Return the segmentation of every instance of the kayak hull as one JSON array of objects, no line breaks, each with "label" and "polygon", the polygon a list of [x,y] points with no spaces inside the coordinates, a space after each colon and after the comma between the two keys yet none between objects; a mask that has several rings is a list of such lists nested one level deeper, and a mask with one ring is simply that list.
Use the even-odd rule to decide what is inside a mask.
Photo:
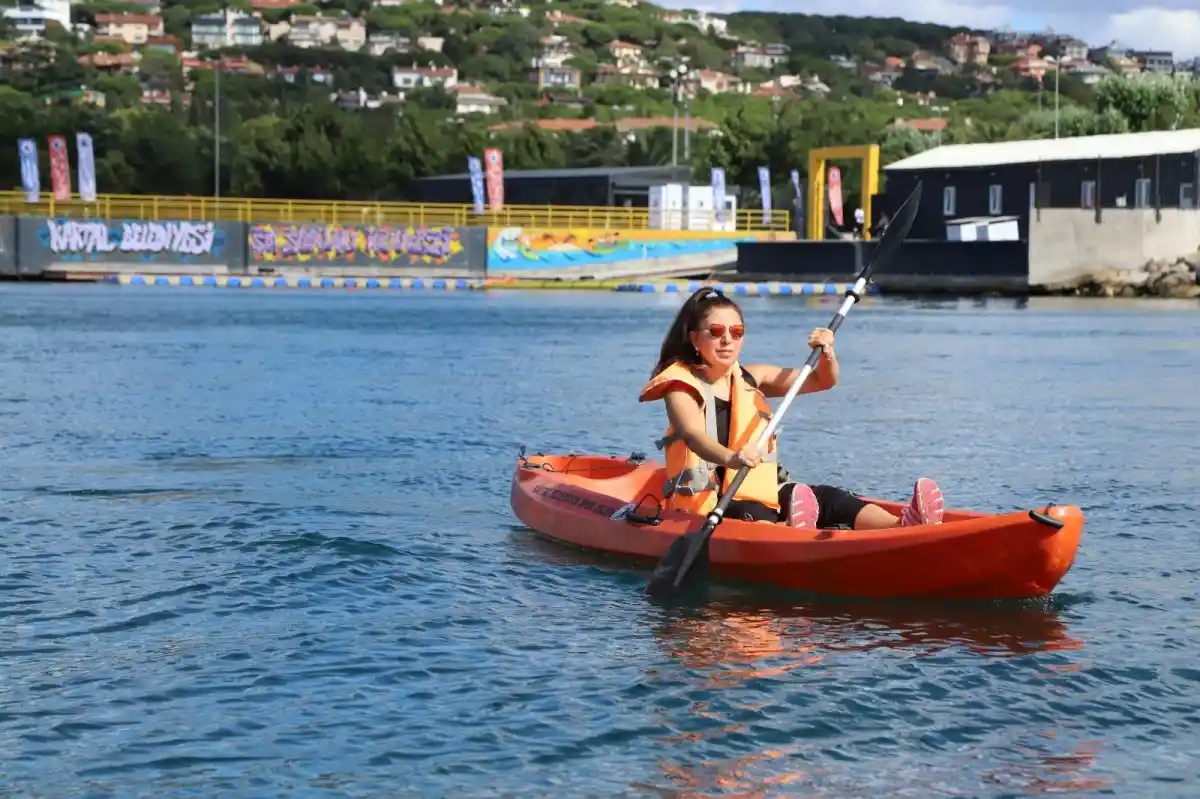
[{"label": "kayak hull", "polygon": [[[799,530],[785,525],[727,519],[716,530],[709,543],[710,572],[715,576],[828,595],[871,598],[1006,599],[1041,597],[1051,593],[1073,565],[1083,531],[1084,515],[1080,508],[1067,505],[997,514],[947,509],[942,524],[869,531],[837,530]],[[659,462],[594,455],[540,455],[517,458],[511,485],[510,504],[517,519],[540,535],[574,546],[642,560],[657,561],[679,535],[700,530],[703,517],[659,509],[666,468]],[[869,498],[873,502],[898,515],[905,503]],[[614,519],[613,515],[629,503],[637,503],[634,518]]]}]

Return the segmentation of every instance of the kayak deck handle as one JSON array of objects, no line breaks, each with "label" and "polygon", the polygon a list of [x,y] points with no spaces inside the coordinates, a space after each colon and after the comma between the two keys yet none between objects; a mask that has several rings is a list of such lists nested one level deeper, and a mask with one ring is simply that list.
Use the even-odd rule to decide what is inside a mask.
[{"label": "kayak deck handle", "polygon": [[[632,524],[654,526],[661,524],[663,520],[661,517],[662,505],[658,498],[649,493],[644,495],[638,502],[625,504],[610,517],[615,521],[625,521]],[[637,512],[641,505],[648,498],[657,505],[653,516],[642,514]]]},{"label": "kayak deck handle", "polygon": [[1029,516],[1032,520],[1057,530],[1061,529],[1066,525],[1063,521],[1040,512],[1033,510],[1029,510]]},{"label": "kayak deck handle", "polygon": [[648,516],[630,512],[623,517],[624,521],[634,524],[656,526],[662,523],[662,519],[656,516]]}]

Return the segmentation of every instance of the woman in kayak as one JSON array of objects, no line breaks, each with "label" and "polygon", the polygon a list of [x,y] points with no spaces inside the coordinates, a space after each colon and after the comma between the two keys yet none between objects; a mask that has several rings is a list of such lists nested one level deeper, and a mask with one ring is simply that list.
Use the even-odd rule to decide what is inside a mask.
[{"label": "woman in kayak", "polygon": [[[854,529],[875,529],[941,523],[945,503],[936,482],[924,477],[915,482],[911,502],[898,517],[844,489],[832,486],[782,482],[774,435],[763,453],[755,445],[773,414],[764,397],[784,397],[797,378],[800,370],[764,364],[741,365],[738,360],[744,341],[744,319],[739,305],[721,293],[707,286],[694,293],[683,305],[666,336],[652,378],[642,390],[638,401],[664,400],[670,427],[657,445],[665,450],[668,479],[663,491],[665,507],[704,515],[711,511],[742,465],[751,469],[726,509],[726,517],[751,521],[786,522],[795,527],[828,529],[846,525]],[[823,354],[799,393],[823,392],[837,385],[838,367],[832,331],[819,327],[808,336],[809,347],[824,347]]]}]

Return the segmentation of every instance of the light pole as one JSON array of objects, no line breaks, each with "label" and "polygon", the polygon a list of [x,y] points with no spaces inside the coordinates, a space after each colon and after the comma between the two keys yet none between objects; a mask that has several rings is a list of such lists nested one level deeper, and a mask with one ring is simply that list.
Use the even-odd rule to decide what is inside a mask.
[{"label": "light pole", "polygon": [[[673,168],[678,166],[678,136],[679,106],[681,86],[689,71],[687,64],[689,58],[685,56],[671,67],[670,73],[673,86],[672,90],[673,106],[672,153],[672,164]],[[682,228],[687,230],[690,226],[690,183],[691,179],[690,160],[690,94],[686,102],[684,134],[684,158],[688,165],[687,180],[683,183],[681,200],[682,212]]]},{"label": "light pole", "polygon": [[[213,129],[214,145],[214,197],[218,202],[220,198],[220,182],[221,172],[220,149],[220,78],[222,70],[222,58],[219,48],[215,60],[214,91],[214,125]],[[222,20],[222,46],[227,38],[228,25],[227,6],[223,5],[221,10]]]},{"label": "light pole", "polygon": [[1055,131],[1055,139],[1059,139],[1059,107],[1060,97],[1059,86],[1061,67],[1061,56],[1052,58],[1055,70],[1055,115],[1054,119]]},{"label": "light pole", "polygon": [[689,57],[683,56],[680,61],[673,63],[669,71],[669,75],[672,82],[673,119],[672,134],[672,166],[678,166],[678,135],[679,113],[680,84],[688,72],[687,62]]}]

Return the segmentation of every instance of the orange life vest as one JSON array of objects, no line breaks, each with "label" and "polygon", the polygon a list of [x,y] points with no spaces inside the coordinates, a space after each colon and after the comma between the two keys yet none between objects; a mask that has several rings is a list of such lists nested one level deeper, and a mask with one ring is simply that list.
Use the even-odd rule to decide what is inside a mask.
[{"label": "orange life vest", "polygon": [[[665,436],[656,442],[659,449],[665,449],[667,480],[663,488],[664,507],[705,515],[716,507],[719,494],[724,494],[738,470],[725,468],[723,483],[718,486],[715,471],[722,465],[705,462],[689,448],[681,436],[669,425]],[[729,441],[721,443],[736,451],[757,441],[770,422],[772,411],[763,393],[744,378],[740,364],[735,364],[730,374],[731,383]],[[662,399],[674,384],[681,384],[694,390],[701,399],[705,420],[706,435],[719,442],[714,394],[711,385],[697,377],[688,366],[676,362],[653,377],[640,392],[639,401],[646,402]],[[750,470],[732,499],[754,501],[778,511],[779,475],[777,449],[777,436],[773,435],[768,443],[761,463]]]}]

